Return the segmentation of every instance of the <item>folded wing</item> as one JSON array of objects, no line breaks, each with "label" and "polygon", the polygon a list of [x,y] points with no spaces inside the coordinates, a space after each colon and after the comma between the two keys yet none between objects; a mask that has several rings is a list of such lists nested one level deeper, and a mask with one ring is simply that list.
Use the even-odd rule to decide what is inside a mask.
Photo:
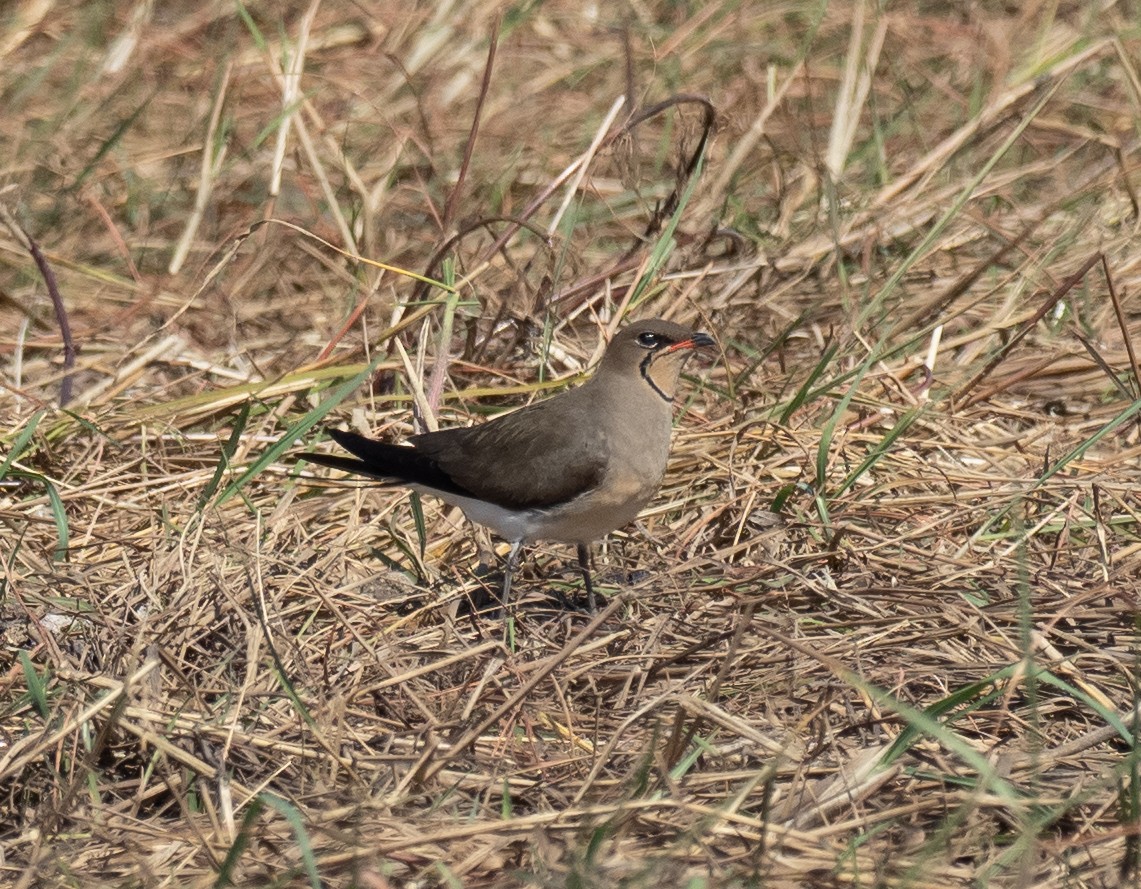
[{"label": "folded wing", "polygon": [[306,455],[310,462],[383,480],[484,500],[509,509],[542,509],[565,503],[601,484],[609,458],[606,440],[589,441],[581,423],[574,422],[575,411],[547,411],[548,402],[541,402],[478,426],[447,429],[410,437],[411,446],[382,443],[351,432],[328,430],[336,442],[359,459],[317,454]]}]

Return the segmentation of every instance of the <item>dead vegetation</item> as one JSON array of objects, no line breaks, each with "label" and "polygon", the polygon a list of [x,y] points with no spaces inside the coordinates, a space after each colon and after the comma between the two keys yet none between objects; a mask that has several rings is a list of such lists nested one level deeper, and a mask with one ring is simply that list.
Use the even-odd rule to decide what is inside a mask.
[{"label": "dead vegetation", "polygon": [[[8,224],[0,233],[0,853],[5,886],[69,886],[1121,886],[1138,884],[1141,777],[1136,753],[1141,375],[1136,357],[1139,73],[1137,10],[1129,4],[773,4],[601,7],[317,3],[283,17],[275,4],[25,1],[0,11],[0,172]],[[421,421],[459,424],[562,385],[597,356],[604,331],[633,316],[668,316],[716,332],[724,354],[695,373],[679,415],[670,475],[654,507],[596,555],[610,603],[594,617],[559,604],[579,591],[570,551],[536,547],[517,586],[527,600],[508,625],[469,608],[484,582],[471,529],[432,501],[327,480],[293,461],[336,421],[397,439]],[[71,367],[43,271],[54,273],[76,357]]]}]

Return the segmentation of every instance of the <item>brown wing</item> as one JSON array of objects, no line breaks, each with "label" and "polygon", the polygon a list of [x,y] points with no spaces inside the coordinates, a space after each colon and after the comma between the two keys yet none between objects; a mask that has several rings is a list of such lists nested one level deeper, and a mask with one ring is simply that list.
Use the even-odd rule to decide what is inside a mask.
[{"label": "brown wing", "polygon": [[444,492],[467,496],[471,494],[459,486],[438,467],[433,459],[411,446],[395,445],[373,440],[349,431],[328,429],[330,436],[342,447],[355,455],[356,459],[317,453],[304,455],[300,458],[309,462],[398,484],[412,484]]},{"label": "brown wing", "polygon": [[543,508],[565,502],[599,485],[608,465],[609,453],[607,441],[584,430],[581,408],[587,408],[575,390],[474,427],[447,429],[410,438],[417,452],[426,456],[457,486],[481,498],[512,509]]}]

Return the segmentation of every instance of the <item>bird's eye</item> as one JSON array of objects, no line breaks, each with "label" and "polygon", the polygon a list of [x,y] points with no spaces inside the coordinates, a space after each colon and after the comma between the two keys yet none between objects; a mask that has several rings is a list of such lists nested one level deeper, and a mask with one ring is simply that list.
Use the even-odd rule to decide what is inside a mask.
[{"label": "bird's eye", "polygon": [[651,349],[658,347],[662,342],[662,338],[658,335],[649,331],[638,334],[637,343],[644,348]]}]

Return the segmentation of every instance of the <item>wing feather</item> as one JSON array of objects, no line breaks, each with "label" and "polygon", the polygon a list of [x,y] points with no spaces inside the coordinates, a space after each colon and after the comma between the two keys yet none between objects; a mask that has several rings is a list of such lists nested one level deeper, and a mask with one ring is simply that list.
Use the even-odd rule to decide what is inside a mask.
[{"label": "wing feather", "polygon": [[599,485],[604,477],[608,463],[608,443],[600,436],[592,437],[585,429],[575,405],[577,389],[555,399],[535,404],[474,427],[458,428],[420,435],[410,439],[418,452],[428,456],[454,483],[478,497],[512,509],[543,508],[566,502]]},{"label": "wing feather", "polygon": [[[310,462],[393,482],[484,500],[509,509],[541,509],[567,502],[601,484],[609,459],[608,442],[600,435],[593,436],[585,430],[578,407],[588,408],[574,390],[551,401],[541,402],[473,427],[452,428],[410,437],[410,446],[387,444],[347,431],[328,430],[339,445],[359,459],[319,454],[306,455]],[[561,405],[552,411],[552,403]]]}]

